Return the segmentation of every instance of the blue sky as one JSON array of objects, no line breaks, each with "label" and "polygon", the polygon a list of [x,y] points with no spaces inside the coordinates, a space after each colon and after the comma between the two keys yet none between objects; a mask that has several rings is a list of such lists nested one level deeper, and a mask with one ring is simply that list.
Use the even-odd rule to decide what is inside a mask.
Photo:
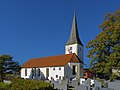
[{"label": "blue sky", "polygon": [[87,51],[86,46],[89,41],[95,38],[95,36],[101,32],[98,28],[99,25],[103,22],[105,14],[109,12],[113,12],[118,9],[120,8],[120,0],[0,0],[0,55],[7,54],[13,56],[15,61],[19,61],[21,65],[25,62],[32,58],[36,58],[41,57],[58,55],[66,53],[65,52],[64,47],[69,37],[71,31],[72,19],[73,21],[74,8],[76,5],[76,10],[78,27],[79,33],[81,40],[84,45],[84,59],[86,64],[89,65],[89,60],[86,55],[87,55]]}]

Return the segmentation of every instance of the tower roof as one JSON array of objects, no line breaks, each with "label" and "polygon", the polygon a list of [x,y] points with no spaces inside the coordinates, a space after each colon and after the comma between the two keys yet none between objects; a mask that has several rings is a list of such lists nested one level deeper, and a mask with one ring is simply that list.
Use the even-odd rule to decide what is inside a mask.
[{"label": "tower roof", "polygon": [[78,29],[77,26],[76,13],[75,11],[74,14],[73,21],[72,25],[70,37],[66,44],[67,45],[73,44],[77,43],[83,46],[83,45],[79,37]]}]

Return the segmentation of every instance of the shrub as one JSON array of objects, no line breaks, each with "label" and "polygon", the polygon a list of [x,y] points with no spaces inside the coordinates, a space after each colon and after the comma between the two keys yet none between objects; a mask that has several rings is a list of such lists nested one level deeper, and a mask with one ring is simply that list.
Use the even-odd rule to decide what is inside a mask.
[{"label": "shrub", "polygon": [[34,80],[27,80],[19,79],[15,79],[11,81],[13,82],[10,84],[10,90],[52,90],[52,88],[51,84],[46,82]]},{"label": "shrub", "polygon": [[0,86],[0,90],[53,90],[52,85],[49,83],[41,81],[34,80],[30,80],[18,79],[14,79],[13,78],[12,83],[9,84],[3,83],[1,81]]},{"label": "shrub", "polygon": [[9,86],[10,88],[9,84],[1,82],[0,83],[0,90],[8,90]]},{"label": "shrub", "polygon": [[117,77],[117,75],[113,74],[112,74],[110,78],[110,81],[114,81]]}]

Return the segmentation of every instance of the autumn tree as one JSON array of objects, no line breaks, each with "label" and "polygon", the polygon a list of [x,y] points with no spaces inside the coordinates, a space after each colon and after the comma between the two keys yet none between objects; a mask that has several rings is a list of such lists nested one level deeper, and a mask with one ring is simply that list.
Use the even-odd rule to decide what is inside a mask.
[{"label": "autumn tree", "polygon": [[88,42],[87,47],[89,50],[88,49],[88,54],[87,56],[92,59],[91,60],[90,64],[92,69],[93,70],[97,73],[105,74],[110,76],[111,77],[113,75],[112,70],[114,68],[116,68],[120,70],[120,9],[114,12],[115,13],[110,13],[105,16],[104,21],[99,27],[101,31],[102,32],[98,35],[97,35],[95,39]]}]

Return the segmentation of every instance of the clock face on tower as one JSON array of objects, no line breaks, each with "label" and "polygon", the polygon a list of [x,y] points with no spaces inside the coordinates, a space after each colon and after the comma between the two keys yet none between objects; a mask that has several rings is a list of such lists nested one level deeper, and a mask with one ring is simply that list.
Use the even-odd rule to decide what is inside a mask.
[{"label": "clock face on tower", "polygon": [[69,47],[68,45],[67,50],[69,54],[72,53],[72,47]]}]

